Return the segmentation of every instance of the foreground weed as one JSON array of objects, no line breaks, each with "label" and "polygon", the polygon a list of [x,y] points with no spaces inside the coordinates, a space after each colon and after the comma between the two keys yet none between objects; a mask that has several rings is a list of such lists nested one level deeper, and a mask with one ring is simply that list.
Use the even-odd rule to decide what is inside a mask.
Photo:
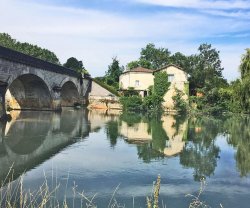
[{"label": "foreground weed", "polygon": [[161,179],[160,175],[158,175],[157,180],[154,185],[153,188],[153,197],[151,194],[151,196],[146,198],[147,206],[147,208],[159,208],[159,201],[160,185]]}]

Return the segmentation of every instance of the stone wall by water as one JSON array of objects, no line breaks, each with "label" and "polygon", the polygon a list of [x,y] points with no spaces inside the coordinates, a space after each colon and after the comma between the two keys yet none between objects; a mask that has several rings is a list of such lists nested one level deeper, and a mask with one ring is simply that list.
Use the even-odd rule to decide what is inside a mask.
[{"label": "stone wall by water", "polygon": [[89,101],[88,108],[93,109],[122,109],[122,107],[119,102],[119,98],[115,95],[101,86],[99,85],[93,80],[92,83],[91,89],[89,95]]}]

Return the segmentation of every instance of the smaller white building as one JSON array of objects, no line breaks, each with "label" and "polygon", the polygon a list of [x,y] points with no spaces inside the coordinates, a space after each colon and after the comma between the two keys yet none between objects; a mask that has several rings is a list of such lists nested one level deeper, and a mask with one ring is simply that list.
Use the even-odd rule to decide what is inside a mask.
[{"label": "smaller white building", "polygon": [[139,92],[139,94],[143,97],[147,96],[148,95],[149,87],[154,85],[154,76],[156,73],[165,71],[168,75],[168,80],[165,81],[171,83],[169,89],[164,96],[164,100],[163,105],[166,110],[170,110],[173,109],[174,105],[172,97],[176,94],[176,89],[177,89],[184,93],[183,98],[183,99],[187,100],[188,99],[189,89],[188,74],[185,72],[179,67],[172,64],[164,67],[160,69],[156,70],[147,69],[142,67],[138,67],[134,69],[127,71],[126,71],[120,76],[119,81],[119,85],[120,91],[124,91],[132,89]]},{"label": "smaller white building", "polygon": [[132,89],[139,92],[139,94],[143,97],[147,96],[148,94],[148,90],[149,86],[153,86],[154,85],[154,81],[153,70],[141,67],[139,67],[126,71],[121,75],[120,74],[119,83],[119,87],[120,91],[124,91]]}]

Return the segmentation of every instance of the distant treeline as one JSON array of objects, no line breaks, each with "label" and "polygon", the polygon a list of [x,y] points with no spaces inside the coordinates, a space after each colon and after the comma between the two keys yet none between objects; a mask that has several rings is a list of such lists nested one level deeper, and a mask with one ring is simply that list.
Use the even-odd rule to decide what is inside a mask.
[{"label": "distant treeline", "polygon": [[[173,54],[166,48],[161,47],[157,48],[154,44],[150,43],[141,49],[139,59],[130,62],[126,65],[126,70],[129,70],[139,66],[154,70],[159,69],[167,65],[172,64],[179,66],[189,75],[188,82],[189,80],[189,95],[190,93],[189,105],[185,106],[179,96],[175,100],[182,106],[179,110],[183,111],[185,107],[189,111],[198,111],[199,113],[212,114],[216,114],[224,112],[243,113],[250,113],[250,48],[246,49],[246,53],[242,55],[241,63],[239,63],[239,68],[234,69],[240,71],[241,77],[235,80],[230,83],[224,78],[222,73],[224,69],[221,65],[220,52],[209,44],[205,43],[200,45],[196,54],[186,55],[180,52],[177,52]],[[115,57],[109,67],[104,77],[98,77],[99,80],[117,89],[119,88],[119,76],[124,71],[125,67],[120,66],[118,59]],[[125,99],[127,105],[131,104],[132,107],[137,103],[141,107],[142,100],[139,103],[139,96],[136,103],[134,98],[129,103],[129,99]],[[158,97],[150,99],[151,103],[159,103]],[[134,92],[130,94],[134,96]],[[151,107],[155,105],[150,104]]]},{"label": "distant treeline", "polygon": [[54,53],[47,49],[42,48],[36,45],[33,45],[29,43],[25,42],[23,43],[16,40],[12,38],[9,34],[5,33],[0,33],[0,45],[6,47],[23,53],[40,59],[53,63],[58,64],[60,64],[58,57]]}]

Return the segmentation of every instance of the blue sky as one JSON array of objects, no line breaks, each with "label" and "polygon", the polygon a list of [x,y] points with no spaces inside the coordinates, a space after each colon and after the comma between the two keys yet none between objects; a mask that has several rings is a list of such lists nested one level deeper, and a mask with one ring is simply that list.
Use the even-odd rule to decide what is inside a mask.
[{"label": "blue sky", "polygon": [[220,51],[225,78],[229,80],[234,80],[239,76],[238,69],[241,55],[245,52],[244,49],[250,47],[250,0],[151,0],[53,0],[0,0],[0,32],[7,32],[15,38],[21,41],[29,42],[49,49],[55,52],[63,64],[69,57],[73,56],[83,61],[85,66],[93,76],[103,76],[113,57],[117,56],[121,63],[125,65],[130,61],[139,58],[140,49],[148,43],[153,43],[158,47],[166,47],[173,53],[179,51],[187,55],[196,53],[198,46],[202,43],[211,43],[213,47]]}]

